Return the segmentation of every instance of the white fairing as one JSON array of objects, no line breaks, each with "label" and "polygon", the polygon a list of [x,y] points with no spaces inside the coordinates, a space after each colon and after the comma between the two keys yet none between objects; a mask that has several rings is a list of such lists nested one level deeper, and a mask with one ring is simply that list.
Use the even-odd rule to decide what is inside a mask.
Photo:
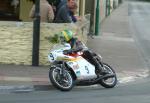
[{"label": "white fairing", "polygon": [[95,66],[94,66],[87,61],[83,58],[81,56],[77,58],[80,58],[76,61],[70,61],[66,63],[72,68],[76,75],[78,80],[85,80],[95,78],[97,77],[95,73]]},{"label": "white fairing", "polygon": [[64,57],[65,55],[63,53],[64,50],[68,50],[72,48],[71,47],[70,44],[67,43],[63,45],[60,44],[54,45],[52,49],[48,55],[48,60],[52,63],[57,60],[57,57]]},{"label": "white fairing", "polygon": [[72,69],[76,75],[77,76],[77,80],[84,80],[96,78],[97,76],[95,73],[95,66],[94,66],[91,64],[86,60],[82,57],[80,56],[77,57],[67,56],[63,54],[63,51],[66,50],[72,49],[71,48],[70,44],[66,44],[62,45],[58,44],[59,45],[55,45],[52,49],[48,55],[48,58],[51,63],[52,63],[57,60],[62,57],[63,59],[63,57],[68,58],[71,60],[67,62],[68,66],[72,68]]}]

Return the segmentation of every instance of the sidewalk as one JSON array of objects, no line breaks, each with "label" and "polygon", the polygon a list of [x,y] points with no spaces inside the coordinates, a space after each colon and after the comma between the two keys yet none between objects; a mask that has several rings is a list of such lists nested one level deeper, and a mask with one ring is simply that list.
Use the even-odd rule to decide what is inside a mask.
[{"label": "sidewalk", "polygon": [[54,87],[52,87],[50,82],[49,81],[49,66],[41,66],[37,67],[29,66],[24,66],[8,65],[0,65],[0,92],[5,92],[9,91],[7,92],[13,91],[11,92],[22,91],[26,91],[43,90],[51,89]]},{"label": "sidewalk", "polygon": [[128,11],[128,2],[125,2],[122,4],[115,10],[113,12],[109,17],[105,19],[101,26],[101,30],[100,28],[101,34],[98,36],[94,38],[96,39],[89,39],[88,44],[88,46],[94,50],[102,55],[104,61],[109,64],[114,68],[118,75],[119,81],[121,83],[125,83],[127,82],[136,80],[138,78],[147,77],[148,75],[148,68],[144,61],[144,59],[141,54],[140,51],[141,50],[137,47],[136,42],[132,36],[130,29]]},{"label": "sidewalk", "polygon": [[[148,76],[147,71],[148,73],[148,69],[144,62],[143,58],[140,53],[135,41],[134,42],[134,38],[132,38],[132,34],[130,34],[128,16],[128,5],[125,1],[123,4],[114,11],[113,12],[109,17],[105,19],[100,30],[101,34],[93,39],[89,37],[88,44],[89,48],[93,49],[93,50],[102,55],[103,59],[103,61],[109,64],[114,68],[116,72],[118,77],[119,83],[125,83],[127,82],[136,80],[138,78],[142,78]],[[0,91],[5,90],[23,90],[23,89],[28,91],[38,89],[43,87],[41,86],[45,86],[45,88],[50,88],[52,87],[49,81],[48,73],[49,71],[49,67],[47,66],[34,67],[30,66],[24,66],[4,65],[0,65]]]}]

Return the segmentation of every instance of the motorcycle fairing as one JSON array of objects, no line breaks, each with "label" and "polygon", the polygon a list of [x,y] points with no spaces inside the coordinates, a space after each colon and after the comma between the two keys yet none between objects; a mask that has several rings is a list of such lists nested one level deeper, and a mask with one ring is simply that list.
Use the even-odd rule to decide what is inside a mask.
[{"label": "motorcycle fairing", "polygon": [[88,61],[83,58],[83,57],[80,56],[76,58],[76,61],[75,59],[71,61],[66,62],[68,66],[72,68],[77,77],[77,80],[85,80],[95,78],[98,76],[95,74],[95,66],[94,66],[88,62]]}]

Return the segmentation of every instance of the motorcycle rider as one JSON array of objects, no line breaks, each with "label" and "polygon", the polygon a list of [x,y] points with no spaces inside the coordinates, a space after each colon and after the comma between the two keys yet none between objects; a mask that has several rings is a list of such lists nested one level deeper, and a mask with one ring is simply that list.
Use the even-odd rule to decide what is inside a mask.
[{"label": "motorcycle rider", "polygon": [[95,59],[93,55],[94,53],[88,49],[87,50],[87,46],[85,49],[85,45],[77,38],[72,36],[75,34],[70,30],[64,30],[62,31],[61,31],[60,35],[60,39],[64,42],[69,43],[71,45],[71,49],[78,49],[83,51],[83,56],[82,54],[83,58],[85,58],[87,60],[96,67],[97,70],[99,71],[100,75],[104,75],[108,73],[100,66],[99,62]]}]

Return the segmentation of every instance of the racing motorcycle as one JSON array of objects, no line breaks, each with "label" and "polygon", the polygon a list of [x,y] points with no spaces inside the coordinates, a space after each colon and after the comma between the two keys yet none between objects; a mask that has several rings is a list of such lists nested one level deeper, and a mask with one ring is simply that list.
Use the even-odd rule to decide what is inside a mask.
[{"label": "racing motorcycle", "polygon": [[51,64],[50,67],[49,74],[49,78],[53,86],[62,91],[68,91],[72,89],[75,85],[86,86],[97,84],[99,84],[106,88],[112,88],[116,86],[117,82],[117,77],[115,72],[111,66],[106,63],[104,63],[102,62],[102,58],[101,56],[96,54],[96,53],[93,54],[94,58],[98,61],[102,69],[103,69],[108,72],[106,73],[108,74],[100,74],[98,69],[81,55],[83,55],[83,53],[81,50],[77,49],[71,49],[71,48],[70,44],[66,43],[63,44],[57,44],[53,46],[48,55],[48,59]]}]

